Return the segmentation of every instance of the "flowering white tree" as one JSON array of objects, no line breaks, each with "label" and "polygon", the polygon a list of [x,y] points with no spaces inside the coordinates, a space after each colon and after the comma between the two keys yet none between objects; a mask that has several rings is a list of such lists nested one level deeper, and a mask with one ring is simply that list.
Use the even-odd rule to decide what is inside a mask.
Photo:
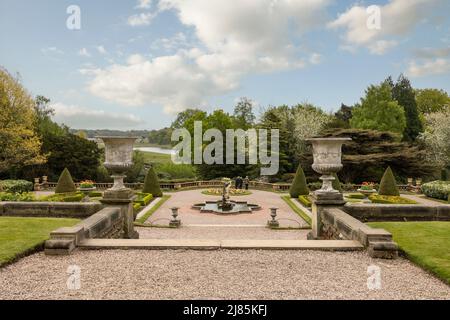
[{"label": "flowering white tree", "polygon": [[450,164],[450,108],[446,108],[445,110],[425,115],[426,129],[424,133],[422,133],[420,137],[427,147],[429,151],[430,160],[435,162],[442,167],[446,166]]}]

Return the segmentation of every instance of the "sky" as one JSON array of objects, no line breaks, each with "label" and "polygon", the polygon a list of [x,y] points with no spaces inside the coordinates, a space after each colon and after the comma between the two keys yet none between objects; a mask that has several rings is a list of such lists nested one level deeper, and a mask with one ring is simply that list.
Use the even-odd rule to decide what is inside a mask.
[{"label": "sky", "polygon": [[338,109],[342,103],[350,105],[358,102],[368,85],[379,83],[389,75],[396,79],[403,72],[416,88],[438,88],[450,91],[450,0],[379,0],[365,1],[319,0],[106,0],[0,0],[0,64],[12,74],[18,74],[23,84],[33,96],[43,95],[51,99],[56,121],[77,129],[158,129],[169,125],[181,110],[194,107],[210,111],[221,108],[230,113],[240,96],[254,100],[257,114],[267,106],[310,102],[330,112]]}]

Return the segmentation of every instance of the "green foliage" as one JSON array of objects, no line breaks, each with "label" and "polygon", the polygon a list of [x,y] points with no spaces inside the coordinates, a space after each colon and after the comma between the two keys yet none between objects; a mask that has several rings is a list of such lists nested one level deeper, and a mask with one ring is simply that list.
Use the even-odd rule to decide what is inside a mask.
[{"label": "green foliage", "polygon": [[370,199],[372,203],[385,204],[417,204],[417,202],[413,200],[408,199],[398,196],[377,195],[376,195],[374,194],[375,195],[370,195],[369,198]]},{"label": "green foliage", "polygon": [[333,173],[333,177],[336,178],[332,181],[332,185],[333,189],[334,189],[340,192],[341,194],[343,190],[342,191],[342,186],[340,181],[339,178],[336,173]]},{"label": "green foliage", "polygon": [[399,192],[395,178],[391,168],[389,167],[388,167],[385,172],[381,180],[379,189],[378,194],[384,196],[400,196]]},{"label": "green foliage", "polygon": [[366,96],[361,99],[361,104],[354,107],[352,112],[352,116],[350,123],[352,128],[363,129],[369,129],[383,131],[389,131],[402,134],[406,126],[405,110],[395,101],[394,102],[391,92],[391,87],[385,82],[377,86],[371,85],[366,91]]},{"label": "green foliage", "polygon": [[291,209],[296,213],[306,222],[307,222],[310,226],[312,222],[311,219],[308,214],[307,214],[300,209],[291,199],[289,195],[285,195],[287,196],[281,196],[282,200],[286,202]]},{"label": "green foliage", "polygon": [[30,193],[16,193],[4,192],[0,192],[0,201],[19,202],[30,202],[35,201],[35,198],[34,194]]},{"label": "green foliage", "polygon": [[171,145],[171,137],[173,129],[171,128],[162,128],[164,129],[155,130],[151,130],[149,134],[148,135],[148,142],[152,144],[162,145],[166,146],[167,145]]},{"label": "green foliage", "polygon": [[83,193],[79,192],[70,192],[66,193],[58,193],[40,198],[39,201],[48,202],[81,202],[81,201],[85,196]]},{"label": "green foliage", "polygon": [[434,89],[420,89],[416,91],[416,100],[418,112],[422,114],[427,114],[444,111],[444,109],[450,107],[450,98],[448,94],[444,90]]},{"label": "green foliage", "polygon": [[334,114],[334,118],[327,127],[332,128],[350,128],[350,121],[352,117],[352,114],[353,106],[348,106],[344,104],[341,104],[341,108]]},{"label": "green foliage", "polygon": [[165,203],[170,197],[170,195],[163,195],[161,199],[154,205],[142,216],[138,219],[137,218],[136,223],[138,223],[142,224],[146,222],[149,217]]},{"label": "green foliage", "polygon": [[398,103],[404,109],[406,118],[406,125],[405,129],[403,133],[403,139],[406,141],[414,141],[419,134],[419,133],[423,131],[423,127],[419,117],[415,95],[415,92],[411,85],[409,80],[404,75],[400,75],[400,76],[395,84],[392,89],[392,96]]},{"label": "green foliage", "polygon": [[145,193],[149,193],[153,195],[155,197],[160,197],[162,196],[162,192],[159,186],[159,183],[158,178],[153,168],[151,166],[146,175],[142,192]]},{"label": "green foliage", "polygon": [[298,199],[304,206],[308,207],[308,208],[312,206],[312,203],[309,197],[310,196],[304,195],[300,195],[298,198]]},{"label": "green foliage", "polygon": [[241,98],[237,104],[234,109],[234,118],[236,126],[236,127],[241,129],[246,130],[254,125],[256,117],[255,116],[253,112],[253,101],[247,98],[243,97],[244,98]]},{"label": "green foliage", "polygon": [[134,151],[133,156],[133,165],[129,168],[125,174],[126,176],[125,181],[130,183],[135,182],[142,182],[144,178],[145,172],[144,173],[145,161],[145,156],[143,152],[139,151]]},{"label": "green foliage", "polygon": [[76,187],[74,183],[71,175],[68,169],[64,168],[58,180],[57,187],[56,185],[55,193],[65,193],[76,192]]},{"label": "green foliage", "polygon": [[145,206],[147,205],[152,201],[153,197],[153,195],[149,193],[136,193],[137,198],[133,201],[136,203],[136,202],[142,204],[140,205]]},{"label": "green foliage", "polygon": [[361,200],[365,199],[365,195],[364,195],[360,193],[354,193],[350,194],[347,194],[346,197],[352,199],[361,199]]},{"label": "green foliage", "polygon": [[305,176],[302,167],[299,165],[297,169],[296,175],[290,188],[289,191],[291,198],[297,198],[301,195],[307,195],[309,194],[309,190],[307,185]]},{"label": "green foliage", "polygon": [[25,193],[31,191],[33,191],[33,183],[30,182],[25,180],[4,180],[0,181],[0,190],[11,193]]},{"label": "green foliage", "polygon": [[441,179],[442,181],[446,181],[450,180],[448,178],[448,172],[446,168],[445,168],[441,170]]},{"label": "green foliage", "polygon": [[195,167],[189,164],[175,164],[171,162],[162,163],[155,166],[155,170],[157,174],[160,179],[168,180],[187,179],[195,179],[196,175]]},{"label": "green foliage", "polygon": [[422,191],[425,195],[429,197],[438,199],[447,200],[450,194],[450,181],[431,181],[433,182],[429,182],[422,185]]}]

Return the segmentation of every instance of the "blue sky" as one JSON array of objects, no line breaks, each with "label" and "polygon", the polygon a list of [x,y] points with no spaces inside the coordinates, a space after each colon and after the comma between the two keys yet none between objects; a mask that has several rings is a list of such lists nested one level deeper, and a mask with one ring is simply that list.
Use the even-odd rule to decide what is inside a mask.
[{"label": "blue sky", "polygon": [[[383,0],[375,1],[291,0],[239,0],[234,1],[194,0],[67,1],[63,0],[0,0],[0,64],[12,73],[19,73],[23,83],[33,95],[41,94],[51,99],[56,112],[55,120],[76,128],[155,129],[169,125],[178,112],[188,107],[200,107],[210,111],[219,107],[231,112],[237,99],[244,96],[253,99],[259,107],[308,101],[329,111],[336,110],[341,103],[350,104],[357,102],[369,84],[380,82],[389,75],[407,74],[416,88],[434,87],[450,91],[450,3],[444,0]],[[66,11],[71,4],[80,7],[81,30],[69,30],[65,23],[70,15]],[[380,28],[367,27],[367,19],[376,24],[376,12],[365,9],[376,4],[380,10]]]}]

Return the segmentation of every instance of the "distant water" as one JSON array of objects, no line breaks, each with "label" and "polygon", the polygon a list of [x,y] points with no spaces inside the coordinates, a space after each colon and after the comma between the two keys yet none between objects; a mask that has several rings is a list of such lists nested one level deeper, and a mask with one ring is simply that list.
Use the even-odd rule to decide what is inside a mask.
[{"label": "distant water", "polygon": [[166,149],[157,147],[135,147],[134,150],[136,150],[146,152],[151,152],[163,154],[169,154],[167,155],[175,154],[175,150],[170,149]]}]

